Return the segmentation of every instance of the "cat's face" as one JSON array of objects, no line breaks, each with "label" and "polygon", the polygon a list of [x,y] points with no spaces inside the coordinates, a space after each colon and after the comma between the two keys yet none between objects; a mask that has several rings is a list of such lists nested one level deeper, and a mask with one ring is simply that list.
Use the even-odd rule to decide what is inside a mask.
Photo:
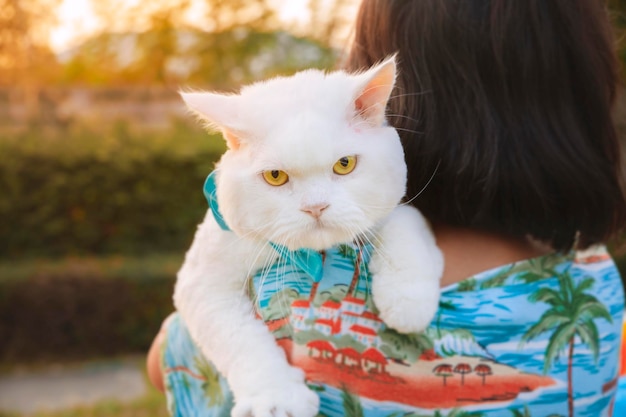
[{"label": "cat's face", "polygon": [[207,93],[182,94],[186,102],[203,117],[220,126],[229,144],[229,148],[218,164],[217,193],[221,212],[229,227],[239,235],[273,242],[294,249],[305,247],[318,250],[349,241],[369,230],[395,207],[404,194],[406,171],[402,149],[396,130],[384,125],[384,111],[395,77],[394,60],[389,60],[361,75],[348,75],[342,72],[327,74],[317,71],[306,71],[287,78],[279,78],[244,88],[238,96],[224,96]]}]

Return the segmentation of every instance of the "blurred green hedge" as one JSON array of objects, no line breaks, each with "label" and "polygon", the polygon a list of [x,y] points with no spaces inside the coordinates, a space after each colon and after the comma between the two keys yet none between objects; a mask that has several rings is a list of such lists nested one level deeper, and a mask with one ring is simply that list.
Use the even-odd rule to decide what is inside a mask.
[{"label": "blurred green hedge", "polygon": [[173,310],[172,297],[175,274],[182,262],[182,254],[170,255],[156,255],[140,258],[113,257],[99,258],[71,258],[55,261],[0,263],[0,363],[9,364],[62,359],[81,359],[136,352],[145,353],[165,317]]},{"label": "blurred green hedge", "polygon": [[174,123],[172,129],[155,132],[135,132],[122,121],[109,128],[74,126],[48,131],[35,125],[27,132],[0,135],[0,258],[51,257],[73,254],[103,254],[120,253],[134,255],[168,251],[185,251],[207,207],[202,194],[202,183],[224,150],[222,139],[183,123]]},{"label": "blurred green hedge", "polygon": [[175,276],[194,233],[208,207],[202,193],[203,181],[225,149],[222,139],[188,123],[173,121],[171,128],[157,131],[137,130],[123,122],[108,126],[71,125],[51,128],[34,124],[25,132],[0,132],[0,363],[58,359],[74,359],[133,352],[145,352],[164,318],[173,310],[172,295]]}]

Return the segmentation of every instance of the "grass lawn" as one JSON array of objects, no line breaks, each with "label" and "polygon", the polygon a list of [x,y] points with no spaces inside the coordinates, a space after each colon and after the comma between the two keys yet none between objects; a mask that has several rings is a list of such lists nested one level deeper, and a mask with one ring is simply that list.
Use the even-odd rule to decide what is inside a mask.
[{"label": "grass lawn", "polygon": [[[166,407],[165,396],[154,388],[149,382],[144,368],[144,376],[147,388],[147,392],[144,396],[132,401],[126,401],[122,402],[114,400],[104,400],[89,406],[82,406],[69,409],[54,411],[44,411],[32,413],[21,413],[0,411],[0,417],[169,417]],[[143,362],[143,358],[137,360]]]},{"label": "grass lawn", "polygon": [[147,395],[135,401],[128,403],[123,403],[111,400],[102,402],[88,407],[79,407],[67,410],[51,412],[37,412],[33,414],[7,413],[0,411],[0,417],[169,417],[165,404],[165,397],[152,388]]},{"label": "grass lawn", "polygon": [[31,414],[9,413],[0,411],[0,417],[145,417],[169,417],[165,405],[165,397],[152,388],[147,395],[132,402],[126,403],[122,403],[118,401],[104,401],[89,407],[79,407],[67,410],[42,412],[38,412]]}]

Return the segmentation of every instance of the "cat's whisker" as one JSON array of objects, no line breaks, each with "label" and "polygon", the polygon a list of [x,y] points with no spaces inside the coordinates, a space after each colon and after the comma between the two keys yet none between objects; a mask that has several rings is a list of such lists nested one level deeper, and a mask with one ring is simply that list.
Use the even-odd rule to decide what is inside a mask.
[{"label": "cat's whisker", "polygon": [[[260,267],[256,270],[252,270],[252,265],[257,264],[258,259],[263,253],[268,251],[269,242],[263,241],[259,241],[253,252],[254,254],[252,257],[253,261],[247,274],[245,281],[243,290],[245,291],[249,298],[253,308],[253,312],[256,312],[259,305],[260,293],[256,290],[263,288],[270,271],[269,267],[274,261],[276,257],[270,256],[265,257]],[[255,279],[260,270],[261,274],[258,278],[258,285],[255,287]],[[253,289],[253,294],[251,297],[250,290]]]},{"label": "cat's whisker", "polygon": [[[258,289],[261,290],[266,287],[266,283],[271,273],[280,280],[284,282],[285,270],[285,264],[282,258],[282,254],[276,252],[279,257],[268,257],[265,261],[261,268],[263,272],[259,278],[259,282],[257,286]],[[255,299],[256,297],[255,306],[259,305],[259,301],[261,296],[261,291],[255,291]],[[282,271],[272,271],[272,265],[278,262],[278,265],[283,267]],[[269,246],[269,241],[266,245]]]},{"label": "cat's whisker", "polygon": [[[357,246],[362,254],[362,259],[370,258],[369,248],[372,247],[366,232],[361,231],[361,238],[356,241]],[[366,300],[370,298],[372,293],[371,282],[371,275],[368,274],[365,280],[366,294]],[[360,239],[365,239],[365,242],[364,242]]]},{"label": "cat's whisker", "polygon": [[[273,262],[274,258],[269,256],[264,259],[260,269],[256,270],[253,270],[253,265],[257,264],[259,258],[269,245],[269,243],[264,241],[259,240],[253,252],[253,256],[251,256],[252,261],[244,280],[242,291],[247,294],[251,304],[253,312],[256,312],[258,304],[259,295],[254,287],[254,278],[258,271],[262,271],[262,274],[260,278],[260,283],[258,288],[263,288],[263,284],[268,273],[267,266]],[[254,295],[250,298],[250,291],[251,287],[254,291]]]},{"label": "cat's whisker", "polygon": [[[354,241],[358,249],[362,254],[362,259],[366,259],[370,257],[370,249],[373,249],[375,247],[371,240],[372,235],[373,234],[364,229],[359,225],[355,223],[348,223],[344,226],[350,231],[357,231],[357,237]],[[366,299],[369,299],[372,290],[371,287],[370,277],[368,277],[363,281],[365,281],[366,291]]]},{"label": "cat's whisker", "polygon": [[389,210],[389,211],[398,206],[397,205],[397,204],[377,205],[364,203],[360,203],[360,207],[363,208],[369,208],[378,209]]},{"label": "cat's whisker", "polygon": [[[416,96],[425,95],[433,92],[430,90],[420,92],[412,93],[403,93],[397,94],[390,96],[390,99],[412,96]],[[355,115],[352,120],[359,118],[363,119],[363,115],[367,113],[374,105],[373,105],[360,109]],[[420,120],[409,117],[405,115],[395,114],[386,114],[386,116],[402,117],[403,118],[417,122]],[[364,93],[376,88],[385,87],[390,87],[388,86],[381,85],[364,90]],[[407,129],[397,128],[395,130],[411,131]],[[414,133],[421,133],[419,132],[413,132]]]},{"label": "cat's whisker", "polygon": [[[350,121],[350,126],[352,126],[354,128],[358,128],[362,125],[364,125],[368,126],[368,122],[359,117],[359,115],[355,115]],[[357,120],[356,121],[356,122],[353,121]]]},{"label": "cat's whisker", "polygon": [[[278,275],[280,282],[280,290],[276,291],[273,296],[281,297],[279,295],[275,295],[280,293],[283,289],[287,288],[285,284],[286,280],[286,277],[289,272],[287,270],[287,266],[289,265],[293,271],[293,265],[290,264],[284,253],[281,253],[281,257],[283,258],[281,262],[282,270]],[[280,304],[279,306],[282,314],[287,315],[288,313],[282,298],[279,298],[278,300]],[[280,244],[282,245],[282,241]]]},{"label": "cat's whisker", "polygon": [[247,238],[254,233],[253,229],[249,231],[244,233],[241,233],[235,237],[237,237],[237,239],[233,240],[227,245],[227,249],[229,249],[236,246],[243,240],[247,240]]},{"label": "cat's whisker", "polygon": [[[287,301],[287,294],[280,298],[282,305],[282,315],[281,319],[287,318],[287,324],[290,328],[292,333],[294,333],[294,330],[290,320],[289,319],[291,311],[291,305]],[[282,278],[281,283],[281,291],[285,291],[288,287],[286,284],[286,280],[287,274],[285,274],[280,277]],[[292,271],[293,269],[295,273],[295,265],[291,265]],[[299,273],[295,275],[301,280]]]},{"label": "cat's whisker", "polygon": [[270,256],[266,256],[258,270],[252,270],[252,265],[257,264],[259,259],[264,252],[271,253],[268,249],[269,247],[269,242],[262,240],[258,240],[252,256],[253,261],[247,274],[245,289],[248,294],[251,286],[254,290],[254,296],[250,298],[253,306],[253,311],[255,311],[259,301],[259,295],[254,285],[254,277],[260,270],[262,274],[259,278],[259,284],[256,288],[262,288],[269,274],[269,267],[274,261],[276,257]]},{"label": "cat's whisker", "polygon": [[[283,269],[278,276],[280,280],[279,284],[280,288],[275,294],[275,296],[280,297],[278,300],[280,304],[281,314],[281,318],[289,317],[291,310],[291,305],[288,305],[286,298],[286,295],[280,295],[279,293],[284,290],[290,288],[286,284],[286,279],[289,275],[290,278],[296,277],[297,279],[301,279],[299,272],[296,268],[296,265],[292,264],[285,259],[284,258]],[[293,332],[293,328],[290,321],[286,324],[291,327],[291,331]],[[291,270],[287,271],[288,264]],[[284,241],[279,243],[284,246]]]},{"label": "cat's whisker", "polygon": [[417,134],[424,134],[424,132],[414,130],[403,128],[398,127],[394,127],[397,131],[401,131],[406,132]]},{"label": "cat's whisker", "polygon": [[[269,273],[269,266],[275,261],[275,257],[269,256],[264,259],[259,271],[262,271],[262,275],[260,277],[260,282],[257,288],[262,288]],[[252,300],[251,299],[256,311],[256,307],[259,302],[259,294],[254,286],[254,279],[257,271],[249,270],[248,275],[249,279],[252,280],[252,286],[254,290],[254,296]],[[256,262],[269,245],[269,242],[260,242],[260,243],[255,250],[256,253],[253,264],[256,264]],[[246,289],[250,289],[249,284]]]},{"label": "cat's whisker", "polygon": [[[352,120],[357,117],[364,119],[363,115],[364,115],[371,109],[377,106],[379,103],[376,102],[368,106],[358,109],[358,110]],[[369,87],[363,90],[361,94],[363,95],[364,94],[375,89],[382,88],[388,88],[394,86],[392,85],[379,84],[372,87]]]},{"label": "cat's whisker", "polygon": [[401,203],[400,205],[408,205],[410,204],[423,193],[434,178],[440,166],[441,162],[441,160],[439,160],[431,176],[427,182],[417,194],[408,200]]},{"label": "cat's whisker", "polygon": [[402,114],[396,113],[385,113],[385,116],[390,117],[398,117],[404,119],[411,120],[415,122],[419,122],[419,119]]},{"label": "cat's whisker", "polygon": [[[354,114],[350,121],[350,125],[355,128],[361,125],[370,125],[363,116],[369,108],[364,108]],[[386,114],[386,117],[399,117],[408,119],[412,121],[419,122],[419,120],[410,117],[405,115],[393,114]],[[423,134],[423,132],[418,131],[405,128],[397,127],[393,128],[398,131],[403,131],[416,134]],[[357,122],[355,123],[355,119]]]},{"label": "cat's whisker", "polygon": [[369,106],[358,110],[352,120],[356,119],[357,118],[361,119],[365,124],[366,117],[367,116],[365,116],[370,109],[374,107],[375,106]]},{"label": "cat's whisker", "polygon": [[419,123],[420,120],[404,115],[391,113],[387,113],[386,116],[389,117],[393,117],[406,119]]},{"label": "cat's whisker", "polygon": [[425,90],[421,92],[409,93],[403,93],[392,95],[391,94],[390,99],[392,99],[401,97],[418,96],[430,94],[432,93],[432,90]]},{"label": "cat's whisker", "polygon": [[390,84],[377,84],[370,87],[365,88],[362,92],[361,94],[365,94],[366,93],[380,88],[384,88],[388,89],[393,87],[395,85],[392,83]]},{"label": "cat's whisker", "polygon": [[376,251],[377,255],[387,266],[391,265],[390,259],[392,254],[389,254],[379,236],[374,233],[369,232],[361,230],[357,227],[359,229],[360,235],[369,245],[372,248]]}]

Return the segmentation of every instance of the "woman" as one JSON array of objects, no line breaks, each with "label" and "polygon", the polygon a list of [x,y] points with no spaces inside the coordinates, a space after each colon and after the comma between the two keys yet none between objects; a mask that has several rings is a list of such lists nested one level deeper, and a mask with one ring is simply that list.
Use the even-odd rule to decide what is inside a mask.
[{"label": "woman", "polygon": [[[354,42],[346,67],[351,70],[367,67],[396,52],[399,59],[399,79],[389,107],[389,121],[401,134],[409,169],[407,201],[419,208],[431,222],[445,260],[440,311],[425,334],[402,336],[381,326],[374,313],[358,303],[368,297],[366,277],[345,284],[351,289],[332,306],[312,300],[312,310],[334,307],[340,320],[349,307],[357,310],[356,327],[324,338],[310,329],[289,333],[275,331],[296,365],[303,367],[321,398],[323,415],[361,414],[386,416],[396,413],[419,415],[546,415],[609,416],[614,402],[624,297],[618,272],[602,245],[625,224],[626,204],[621,182],[619,145],[610,114],[616,95],[617,75],[609,23],[601,0],[419,0],[364,0],[359,11]],[[185,406],[208,414],[228,414],[230,400],[227,388],[205,361],[183,353],[194,349],[176,316],[157,338],[149,356],[149,371],[157,386],[163,386],[164,367],[172,412],[186,415]],[[351,254],[355,264],[359,266],[359,254]],[[176,364],[186,369],[182,378]]]}]

